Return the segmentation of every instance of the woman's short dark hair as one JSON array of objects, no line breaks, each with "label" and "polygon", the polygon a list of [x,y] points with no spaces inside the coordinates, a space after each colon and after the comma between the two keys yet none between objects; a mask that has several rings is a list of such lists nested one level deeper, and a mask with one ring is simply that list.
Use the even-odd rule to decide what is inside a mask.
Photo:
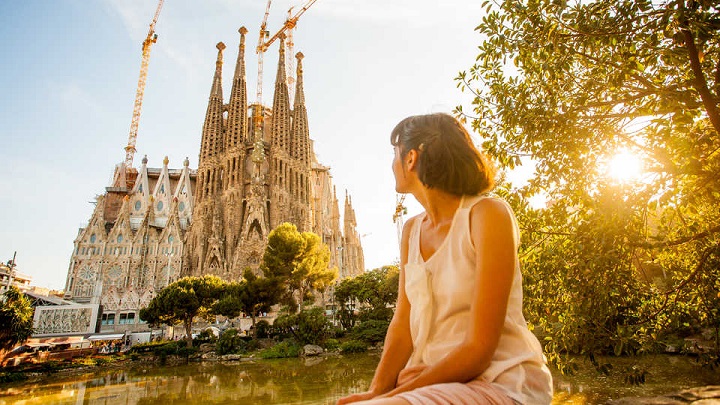
[{"label": "woman's short dark hair", "polygon": [[443,113],[412,116],[403,119],[391,132],[391,145],[399,147],[402,158],[412,149],[418,151],[417,173],[420,180],[426,187],[439,189],[455,195],[475,195],[489,191],[494,187],[494,169],[485,155],[476,148],[464,127],[453,116]]}]

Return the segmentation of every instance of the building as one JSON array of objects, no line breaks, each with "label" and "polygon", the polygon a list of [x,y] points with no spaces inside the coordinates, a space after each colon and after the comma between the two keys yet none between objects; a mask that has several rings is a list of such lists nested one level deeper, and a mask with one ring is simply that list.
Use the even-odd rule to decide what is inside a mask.
[{"label": "building", "polygon": [[342,221],[338,201],[329,168],[317,162],[311,139],[303,86],[302,53],[297,54],[297,74],[294,105],[291,109],[285,70],[285,49],[281,42],[272,108],[248,103],[244,55],[246,30],[243,26],[240,30],[240,43],[228,104],[224,102],[222,85],[223,43],[219,43],[212,85],[201,138],[198,169],[192,170],[186,158],[181,169],[171,169],[166,157],[161,168],[149,168],[147,156],[138,170],[121,164],[116,167],[113,183],[97,199],[94,211],[86,227],[80,229],[75,240],[66,281],[66,298],[80,304],[101,304],[101,332],[112,332],[148,330],[137,315],[159,290],[182,276],[214,274],[226,280],[238,280],[246,267],[257,269],[263,254],[269,232],[284,221],[294,223],[300,231],[314,231],[331,249],[331,265],[339,268],[341,277],[359,274],[364,270],[363,254],[351,199],[346,193]]},{"label": "building", "polygon": [[8,263],[0,263],[0,295],[4,294],[11,285],[17,287],[20,291],[25,291],[31,288],[32,276],[24,274],[15,270],[15,265],[11,259]]}]

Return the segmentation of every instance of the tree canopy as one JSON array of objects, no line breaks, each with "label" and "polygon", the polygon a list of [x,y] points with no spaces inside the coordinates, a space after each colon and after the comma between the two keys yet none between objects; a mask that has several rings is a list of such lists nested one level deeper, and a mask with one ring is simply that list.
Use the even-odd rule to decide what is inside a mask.
[{"label": "tree canopy", "polygon": [[[520,255],[524,265],[527,316],[545,340],[552,361],[562,352],[612,352],[619,354],[650,350],[663,336],[692,334],[703,328],[718,328],[720,324],[720,140],[720,12],[715,1],[600,0],[589,2],[511,0],[499,2],[484,1],[488,11],[476,29],[482,38],[474,65],[456,78],[459,87],[474,94],[471,110],[458,105],[456,113],[484,138],[483,148],[506,169],[533,163],[534,173],[526,185],[507,185],[498,191],[514,204],[525,238]],[[623,152],[641,166],[641,173],[633,178],[618,179],[607,174],[614,157]],[[535,209],[528,202],[535,194],[547,197],[547,208]]]},{"label": "tree canopy", "polygon": [[251,317],[254,333],[257,314],[263,312],[270,312],[272,306],[279,302],[282,294],[281,280],[277,278],[257,277],[251,269],[245,269],[242,280],[238,282],[232,282],[227,284],[225,288],[221,299],[215,303],[213,313],[231,318],[237,317],[240,313],[244,313]]},{"label": "tree canopy", "polygon": [[305,300],[312,297],[312,291],[322,292],[338,278],[338,268],[329,268],[330,255],[329,248],[321,241],[319,236],[311,232],[299,232],[294,224],[288,223],[283,223],[270,232],[261,267],[265,276],[269,278],[280,278],[286,288],[285,303],[297,308],[299,312]]},{"label": "tree canopy", "polygon": [[179,323],[183,324],[189,347],[192,341],[192,321],[196,316],[206,317],[212,314],[213,305],[220,298],[226,283],[216,276],[207,275],[202,277],[184,277],[162,289],[151,301],[147,307],[142,309],[139,314],[141,319],[151,324],[161,324],[174,325]]},{"label": "tree canopy", "polygon": [[0,330],[0,355],[11,349],[17,344],[23,342],[29,338],[33,331],[33,318],[34,310],[30,301],[20,290],[11,285],[5,292],[1,298],[0,317],[0,325],[4,325]]},{"label": "tree canopy", "polygon": [[336,286],[334,292],[334,299],[338,306],[338,316],[343,327],[350,328],[355,324],[355,309],[359,310],[361,320],[373,319],[389,321],[392,317],[392,311],[390,307],[395,305],[398,296],[399,268],[395,265],[388,265],[365,272],[354,277],[341,280]]}]

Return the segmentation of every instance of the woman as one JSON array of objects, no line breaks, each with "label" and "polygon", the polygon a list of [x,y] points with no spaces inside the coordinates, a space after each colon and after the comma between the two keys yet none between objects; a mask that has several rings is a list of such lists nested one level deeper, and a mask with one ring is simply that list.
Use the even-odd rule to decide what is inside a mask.
[{"label": "woman", "polygon": [[412,405],[445,404],[550,404],[552,397],[552,380],[538,341],[528,329],[522,313],[522,287],[518,257],[519,231],[511,209],[506,202],[486,195],[493,186],[494,173],[483,154],[476,149],[467,132],[457,120],[445,113],[407,117],[396,126],[390,135],[395,154],[392,166],[398,193],[411,193],[424,208],[425,212],[408,220],[404,227],[401,245],[401,271],[397,306],[386,337],[383,353],[368,392],[348,396],[339,400],[338,405],[351,403]]}]

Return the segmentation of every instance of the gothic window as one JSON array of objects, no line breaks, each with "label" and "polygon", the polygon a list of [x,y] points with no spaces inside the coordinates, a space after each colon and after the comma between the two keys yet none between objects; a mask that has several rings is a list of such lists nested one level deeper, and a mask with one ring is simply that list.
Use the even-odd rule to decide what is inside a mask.
[{"label": "gothic window", "polygon": [[91,243],[95,243],[96,241],[96,235],[94,234],[93,233],[90,237],[90,241]]},{"label": "gothic window", "polygon": [[111,287],[113,286],[119,288],[123,286],[122,270],[119,266],[115,266],[106,272],[106,276],[104,282],[105,287]]},{"label": "gothic window", "polygon": [[168,243],[172,243],[174,239],[175,238],[171,235],[169,235],[168,238]]},{"label": "gothic window", "polygon": [[84,267],[78,272],[77,281],[74,287],[73,295],[77,297],[88,297],[92,296],[93,291],[95,282],[95,271],[88,267]]},{"label": "gothic window", "polygon": [[135,206],[135,210],[138,211],[141,209],[142,205],[141,201],[136,201]]},{"label": "gothic window", "polygon": [[185,206],[184,202],[180,202],[178,207],[180,212],[183,212],[185,208]]},{"label": "gothic window", "polygon": [[121,243],[123,241],[123,237],[122,234],[119,234],[117,237],[117,243]]},{"label": "gothic window", "polygon": [[162,211],[163,207],[163,202],[161,201],[160,200],[157,204],[157,211]]},{"label": "gothic window", "polygon": [[165,193],[164,184],[161,184],[160,190],[158,191],[162,194],[163,193]]}]

